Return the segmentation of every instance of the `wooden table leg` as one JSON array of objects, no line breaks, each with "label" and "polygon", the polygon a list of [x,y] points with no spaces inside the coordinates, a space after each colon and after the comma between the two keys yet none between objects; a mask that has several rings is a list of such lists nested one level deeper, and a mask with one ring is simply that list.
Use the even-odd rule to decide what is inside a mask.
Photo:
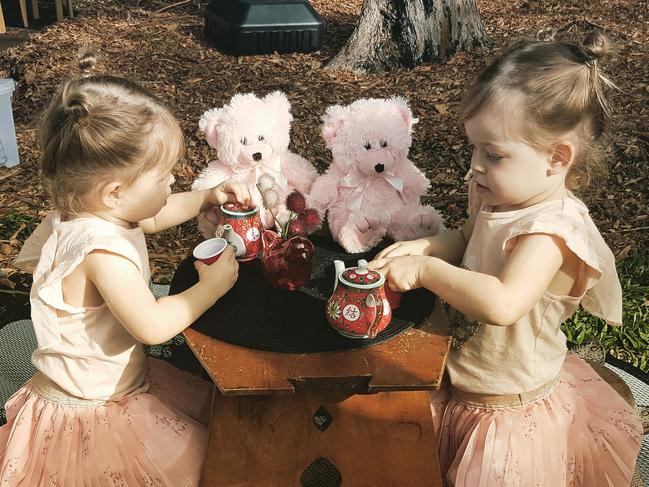
[{"label": "wooden table leg", "polygon": [[1,2],[0,4],[0,34],[2,34],[6,33],[6,28],[3,14]]},{"label": "wooden table leg", "polygon": [[208,452],[203,471],[201,486],[231,486],[298,487],[305,485],[337,486],[339,476],[344,486],[360,487],[395,486],[422,487],[438,487],[442,485],[428,396],[426,392],[391,392],[343,397],[333,391],[311,390],[298,390],[294,395],[226,396],[216,393],[214,398]]}]

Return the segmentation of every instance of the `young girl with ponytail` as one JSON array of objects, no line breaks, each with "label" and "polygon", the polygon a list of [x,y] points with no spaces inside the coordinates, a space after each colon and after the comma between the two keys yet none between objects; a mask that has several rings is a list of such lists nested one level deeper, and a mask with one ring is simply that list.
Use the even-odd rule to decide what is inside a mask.
[{"label": "young girl with ponytail", "polygon": [[[38,345],[31,358],[38,372],[6,403],[7,424],[0,428],[0,483],[3,487],[70,486],[141,486],[190,487],[198,484],[207,442],[207,431],[212,385],[164,362],[147,358],[142,344],[159,344],[180,333],[232,287],[238,275],[238,265],[230,248],[211,266],[196,262],[200,282],[181,294],[155,299],[149,288],[150,271],[144,233],[157,232],[179,224],[216,205],[231,201],[249,202],[250,196],[244,186],[229,182],[201,191],[171,194],[172,169],[183,153],[183,134],[177,121],[154,95],[128,79],[101,75],[76,78],[64,84],[51,102],[40,123],[41,171],[56,208],[25,243],[16,263],[34,272],[30,298],[31,314]],[[93,70],[94,56],[85,53],[80,62],[84,71]]]},{"label": "young girl with ponytail", "polygon": [[629,487],[642,437],[642,425],[630,406],[577,355],[569,353],[560,326],[580,306],[614,326],[622,325],[622,296],[613,256],[589,215],[586,206],[571,192],[586,185],[607,168],[597,151],[609,114],[604,91],[613,84],[601,73],[601,64],[609,47],[603,34],[592,34],[581,45],[564,42],[529,42],[508,50],[483,71],[469,89],[460,113],[472,149],[469,190],[469,218],[462,228],[419,240],[395,243],[379,254],[371,266],[385,273],[391,288],[399,292],[425,286],[452,307],[451,320],[453,343],[447,366],[449,384],[431,395],[440,460],[448,483],[456,487],[534,486],[545,487]]}]

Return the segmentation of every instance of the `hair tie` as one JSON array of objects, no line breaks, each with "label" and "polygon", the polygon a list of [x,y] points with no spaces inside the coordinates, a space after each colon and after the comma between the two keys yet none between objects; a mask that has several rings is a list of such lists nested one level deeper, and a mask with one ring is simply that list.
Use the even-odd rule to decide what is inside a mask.
[{"label": "hair tie", "polygon": [[65,106],[65,110],[67,114],[71,117],[73,121],[81,126],[87,125],[89,117],[89,106],[82,100],[76,97],[71,100],[69,100]]}]

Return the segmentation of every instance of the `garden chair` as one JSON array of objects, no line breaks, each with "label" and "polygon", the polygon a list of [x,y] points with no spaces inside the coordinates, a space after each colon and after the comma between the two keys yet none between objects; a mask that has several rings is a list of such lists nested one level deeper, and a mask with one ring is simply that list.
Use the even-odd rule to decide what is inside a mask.
[{"label": "garden chair", "polygon": [[[25,29],[29,26],[27,10],[26,0],[18,0],[22,22]],[[57,22],[64,19],[63,9],[63,0],[55,0],[55,9]],[[39,19],[40,15],[38,3],[38,0],[31,0],[32,15],[34,19]],[[2,8],[2,3],[0,0],[0,34],[6,33],[6,28]],[[67,0],[69,15],[72,19],[73,13],[72,0]]]}]

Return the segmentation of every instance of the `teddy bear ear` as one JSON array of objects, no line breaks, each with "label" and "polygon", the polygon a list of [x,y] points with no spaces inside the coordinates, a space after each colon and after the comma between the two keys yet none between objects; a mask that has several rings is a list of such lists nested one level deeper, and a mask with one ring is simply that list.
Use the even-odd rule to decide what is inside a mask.
[{"label": "teddy bear ear", "polygon": [[203,133],[209,145],[215,148],[218,148],[218,127],[223,124],[224,113],[222,109],[215,108],[204,112],[199,121],[199,128]]},{"label": "teddy bear ear", "polygon": [[290,113],[291,107],[290,103],[285,93],[278,90],[267,94],[263,99],[264,103],[272,107],[278,111],[285,111]]},{"label": "teddy bear ear", "polygon": [[236,113],[242,110],[250,110],[250,106],[254,106],[259,99],[254,93],[250,92],[248,93],[238,93],[233,96],[230,101],[227,107],[230,111]]},{"label": "teddy bear ear", "polygon": [[411,110],[406,99],[402,97],[398,96],[394,97],[389,100],[395,105],[396,109],[406,125],[410,128],[411,127],[418,122],[418,119],[413,117]]},{"label": "teddy bear ear", "polygon": [[328,148],[331,148],[331,145],[341,129],[342,129],[348,120],[349,108],[338,105],[334,105],[327,108],[325,115],[322,116],[323,125],[322,130],[322,134]]}]

